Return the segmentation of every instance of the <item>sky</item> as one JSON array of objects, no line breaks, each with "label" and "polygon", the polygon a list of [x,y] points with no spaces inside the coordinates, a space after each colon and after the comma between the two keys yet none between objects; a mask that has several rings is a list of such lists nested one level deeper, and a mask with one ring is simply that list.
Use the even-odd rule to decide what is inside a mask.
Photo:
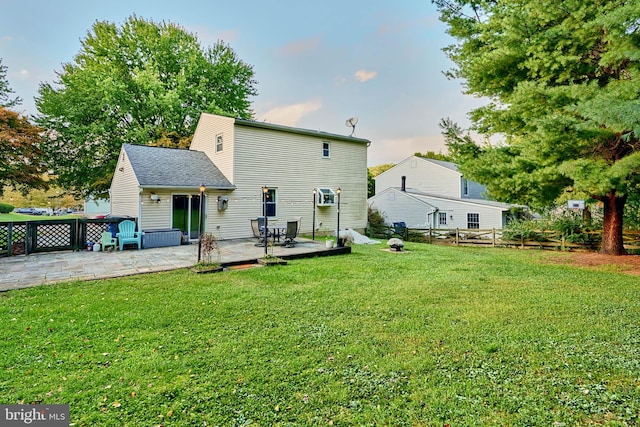
[{"label": "sky", "polygon": [[158,22],[172,22],[197,35],[203,46],[212,46],[218,39],[227,43],[244,62],[253,66],[258,94],[250,99],[256,120],[349,136],[353,130],[344,123],[351,117],[358,117],[354,136],[372,141],[368,151],[368,166],[398,162],[417,152],[447,152],[438,122],[447,116],[466,128],[469,124],[467,112],[482,105],[481,100],[463,94],[463,82],[448,80],[442,73],[454,66],[441,49],[452,42],[431,0],[328,0],[310,3],[297,0],[260,1],[182,0],[108,0],[0,0],[0,57],[7,70],[9,85],[24,102],[14,110],[28,115],[37,114],[34,100],[41,82],[55,83],[57,73],[80,52],[80,40],[85,38],[97,20],[121,24],[131,15]]}]

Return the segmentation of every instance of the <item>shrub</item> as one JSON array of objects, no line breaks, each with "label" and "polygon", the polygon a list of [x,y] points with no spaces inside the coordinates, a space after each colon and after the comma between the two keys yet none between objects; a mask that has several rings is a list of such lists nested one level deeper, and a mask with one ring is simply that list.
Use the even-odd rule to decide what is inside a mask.
[{"label": "shrub", "polygon": [[206,264],[214,264],[219,263],[220,259],[220,249],[216,238],[214,234],[210,233],[203,233],[200,237],[201,263]]},{"label": "shrub", "polygon": [[386,224],[384,214],[377,210],[370,207],[368,207],[368,219],[367,236],[372,237],[387,236],[389,233],[389,226]]},{"label": "shrub", "polygon": [[11,205],[3,203],[0,203],[0,214],[11,213],[14,209],[15,207]]},{"label": "shrub", "polygon": [[545,240],[543,236],[539,231],[545,228],[545,225],[541,221],[528,219],[516,219],[509,222],[502,232],[502,239],[507,240],[528,240],[541,241]]},{"label": "shrub", "polygon": [[518,240],[523,239],[541,242],[549,240],[544,234],[544,230],[557,232],[559,238],[564,238],[567,242],[584,244],[593,243],[596,237],[589,232],[601,228],[600,220],[593,218],[590,214],[583,217],[582,213],[574,212],[565,208],[560,208],[548,213],[546,218],[542,220],[534,220],[522,219],[510,221],[504,229],[501,237],[506,240]]}]

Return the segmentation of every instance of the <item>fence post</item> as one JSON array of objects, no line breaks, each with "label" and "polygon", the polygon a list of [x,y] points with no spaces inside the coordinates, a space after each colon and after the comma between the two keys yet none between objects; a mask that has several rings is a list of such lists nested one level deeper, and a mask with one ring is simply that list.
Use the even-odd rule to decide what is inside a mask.
[{"label": "fence post", "polygon": [[459,242],[459,228],[456,228],[455,241],[455,245],[458,246]]},{"label": "fence post", "polygon": [[494,227],[492,230],[492,247],[495,247],[496,245],[496,231]]},{"label": "fence post", "polygon": [[12,256],[12,251],[13,241],[12,237],[13,227],[13,222],[9,222],[8,225],[7,245],[7,256]]},{"label": "fence post", "polygon": [[84,220],[76,219],[77,223],[77,240],[79,248],[78,250],[82,250],[80,249],[86,247],[86,221]]},{"label": "fence post", "polygon": [[32,232],[33,228],[33,223],[29,221],[26,222],[25,233],[25,255],[29,255],[31,251],[29,250],[33,248],[33,245],[34,247],[32,240],[34,236],[32,235],[37,234],[37,233]]},{"label": "fence post", "polygon": [[431,244],[432,242],[432,232],[431,225],[428,230],[428,243]]}]

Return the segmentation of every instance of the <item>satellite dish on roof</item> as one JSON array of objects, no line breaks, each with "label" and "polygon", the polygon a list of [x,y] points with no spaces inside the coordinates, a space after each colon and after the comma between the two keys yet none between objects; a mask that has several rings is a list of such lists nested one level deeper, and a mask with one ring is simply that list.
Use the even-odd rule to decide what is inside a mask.
[{"label": "satellite dish on roof", "polygon": [[357,117],[353,117],[346,120],[345,125],[348,127],[352,127],[352,131],[350,135],[352,137],[355,132],[355,127],[358,122],[358,118]]}]

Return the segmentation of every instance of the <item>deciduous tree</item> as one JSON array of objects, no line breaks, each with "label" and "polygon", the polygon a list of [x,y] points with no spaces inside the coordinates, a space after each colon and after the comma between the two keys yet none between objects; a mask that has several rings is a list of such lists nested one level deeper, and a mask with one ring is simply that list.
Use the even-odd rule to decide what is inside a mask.
[{"label": "deciduous tree", "polygon": [[49,185],[43,180],[43,176],[46,171],[45,167],[41,160],[42,156],[39,146],[42,130],[32,125],[27,118],[0,106],[0,197],[4,192],[5,186],[19,190],[24,194],[33,189],[46,189]]},{"label": "deciduous tree", "polygon": [[232,49],[222,42],[217,42],[213,47],[203,48],[195,35],[172,23],[159,23],[132,16],[120,26],[107,22],[96,22],[89,33],[81,42],[81,49],[72,62],[64,64],[55,84],[42,83],[36,101],[39,112],[37,123],[48,130],[47,140],[43,147],[50,165],[57,177],[57,184],[77,195],[104,195],[108,190],[121,145],[125,143],[153,145],[186,145],[191,137],[201,113],[207,112],[247,118],[252,116],[249,97],[256,95],[253,68],[240,60]]},{"label": "deciduous tree", "polygon": [[464,80],[467,93],[488,98],[488,104],[471,112],[474,130],[486,135],[502,135],[503,144],[476,146],[452,126],[445,126],[452,151],[457,152],[462,172],[467,176],[488,186],[489,193],[500,200],[541,206],[550,204],[567,186],[585,192],[604,205],[602,253],[623,254],[622,228],[625,203],[640,181],[640,3],[618,0],[432,0],[438,7],[449,32],[458,41],[444,49],[457,67],[447,75]]}]

